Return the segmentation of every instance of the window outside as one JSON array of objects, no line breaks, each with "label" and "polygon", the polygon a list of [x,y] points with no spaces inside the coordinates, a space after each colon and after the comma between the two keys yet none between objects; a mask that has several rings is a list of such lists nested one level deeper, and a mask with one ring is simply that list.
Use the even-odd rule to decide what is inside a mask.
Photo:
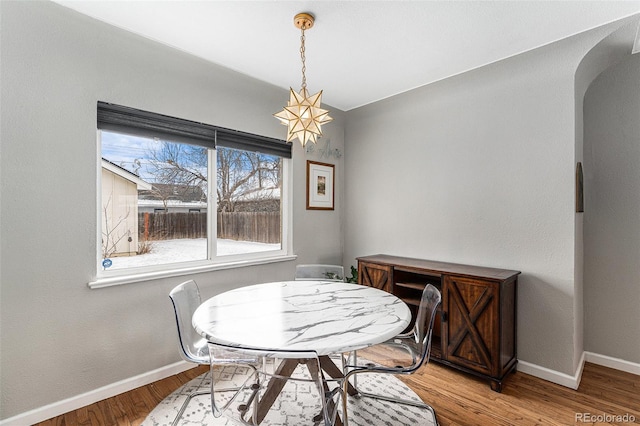
[{"label": "window outside", "polygon": [[[101,226],[100,239],[101,255],[100,270],[107,271],[141,268],[145,270],[157,270],[166,265],[188,262],[201,262],[266,255],[282,250],[282,175],[283,159],[276,156],[223,147],[213,150],[201,146],[104,131],[99,131],[101,146]],[[215,227],[216,233],[209,232]]]}]

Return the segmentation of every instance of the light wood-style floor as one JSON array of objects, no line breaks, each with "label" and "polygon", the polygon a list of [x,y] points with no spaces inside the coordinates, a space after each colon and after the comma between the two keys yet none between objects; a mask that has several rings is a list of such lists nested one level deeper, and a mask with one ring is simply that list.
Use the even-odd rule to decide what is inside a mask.
[{"label": "light wood-style floor", "polygon": [[[487,382],[431,362],[417,373],[402,378],[423,400],[434,407],[440,426],[463,425],[519,426],[524,425],[571,425],[594,424],[593,420],[586,423],[587,416],[620,416],[619,420],[613,417],[597,425],[615,424],[619,425],[640,424],[640,376],[635,375],[588,363],[585,366],[580,387],[575,391],[523,373],[514,373],[506,379],[502,393],[492,391]],[[186,382],[207,371],[207,367],[198,367],[193,369],[37,424],[37,426],[106,425],[139,425],[158,402]],[[376,359],[376,353],[361,351],[361,355],[371,359]],[[633,416],[636,423],[624,422]]]}]

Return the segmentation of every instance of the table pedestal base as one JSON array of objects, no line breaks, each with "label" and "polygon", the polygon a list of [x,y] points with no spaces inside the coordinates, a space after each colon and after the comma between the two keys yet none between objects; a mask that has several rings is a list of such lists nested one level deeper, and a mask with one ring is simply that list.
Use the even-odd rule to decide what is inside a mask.
[{"label": "table pedestal base", "polygon": [[[284,359],[275,371],[274,376],[270,379],[263,396],[257,403],[257,421],[259,425],[262,422],[275,401],[282,390],[288,379],[299,365],[306,365],[313,379],[318,380],[319,376],[323,375],[323,371],[330,377],[334,379],[340,380],[344,378],[343,373],[339,367],[333,362],[329,356],[320,356],[319,358],[321,371],[318,371],[316,364],[305,359]],[[336,408],[333,398],[332,397],[327,403],[329,412],[333,412]],[[348,393],[353,396],[359,392],[350,384],[348,386]],[[325,395],[329,393],[329,389],[326,380],[322,379]],[[335,426],[342,426],[342,422],[339,415],[336,414]],[[323,415],[321,413],[313,419],[323,421]]]}]

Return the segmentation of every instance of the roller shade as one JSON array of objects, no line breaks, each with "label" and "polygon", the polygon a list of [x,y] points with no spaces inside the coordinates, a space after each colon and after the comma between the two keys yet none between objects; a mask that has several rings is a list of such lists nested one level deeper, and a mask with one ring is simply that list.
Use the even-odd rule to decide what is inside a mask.
[{"label": "roller shade", "polygon": [[173,117],[132,108],[99,101],[97,105],[97,125],[98,129],[147,137],[151,137],[196,145],[214,149],[218,146],[233,148],[290,158],[292,146],[285,141],[211,125]]}]

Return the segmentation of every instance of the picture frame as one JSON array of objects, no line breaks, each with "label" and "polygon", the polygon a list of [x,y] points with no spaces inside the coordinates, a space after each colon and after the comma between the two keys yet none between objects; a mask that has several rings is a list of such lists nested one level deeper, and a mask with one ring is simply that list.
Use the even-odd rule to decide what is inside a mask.
[{"label": "picture frame", "polygon": [[335,190],[335,178],[334,180],[335,165],[331,164],[307,160],[307,177],[306,210],[334,210]]}]

